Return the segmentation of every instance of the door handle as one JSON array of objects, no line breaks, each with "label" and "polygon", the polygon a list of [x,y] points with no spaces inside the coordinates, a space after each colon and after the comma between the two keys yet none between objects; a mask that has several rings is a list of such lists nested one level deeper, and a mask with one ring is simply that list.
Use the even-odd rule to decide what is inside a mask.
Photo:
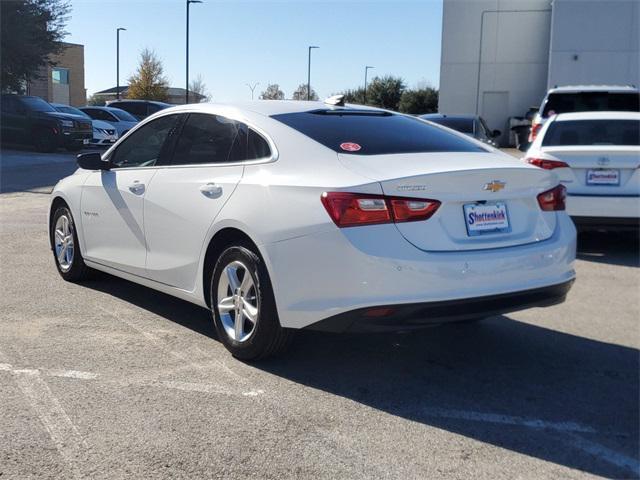
[{"label": "door handle", "polygon": [[221,196],[223,191],[222,187],[211,182],[203,185],[198,189],[202,192],[202,194],[209,198],[217,198]]},{"label": "door handle", "polygon": [[145,189],[145,185],[136,180],[129,186],[129,190],[133,193],[137,195],[144,193]]}]

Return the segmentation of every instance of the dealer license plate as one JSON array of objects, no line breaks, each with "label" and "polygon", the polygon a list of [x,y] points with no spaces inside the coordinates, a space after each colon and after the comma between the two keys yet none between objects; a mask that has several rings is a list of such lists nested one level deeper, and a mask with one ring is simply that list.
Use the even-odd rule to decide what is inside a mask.
[{"label": "dealer license plate", "polygon": [[506,204],[502,202],[494,202],[492,203],[481,203],[465,204],[463,207],[465,221],[467,232],[469,236],[476,236],[485,234],[502,233],[510,232],[508,213]]}]

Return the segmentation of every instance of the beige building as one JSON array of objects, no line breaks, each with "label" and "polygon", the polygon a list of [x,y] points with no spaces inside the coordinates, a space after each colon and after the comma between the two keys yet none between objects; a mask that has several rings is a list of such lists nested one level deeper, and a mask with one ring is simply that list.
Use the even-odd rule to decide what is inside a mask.
[{"label": "beige building", "polygon": [[59,54],[52,57],[53,66],[48,65],[40,69],[37,79],[30,81],[27,86],[27,94],[40,97],[49,102],[65,104],[75,106],[82,106],[86,104],[86,95],[84,73],[84,45],[63,42],[63,49]]}]

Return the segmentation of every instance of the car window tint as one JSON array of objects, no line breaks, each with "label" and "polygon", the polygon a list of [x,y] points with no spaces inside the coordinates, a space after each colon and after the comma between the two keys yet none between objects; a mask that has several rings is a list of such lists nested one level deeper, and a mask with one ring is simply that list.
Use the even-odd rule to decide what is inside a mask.
[{"label": "car window tint", "polygon": [[168,108],[161,105],[153,104],[148,104],[148,114],[150,115],[164,109],[164,108]]},{"label": "car window tint", "polygon": [[131,114],[135,116],[147,116],[147,104],[143,102],[118,102],[114,104],[113,103],[113,107],[121,109],[126,111]]},{"label": "car window tint", "polygon": [[171,163],[177,165],[219,163],[240,160],[244,155],[244,149],[242,140],[238,139],[239,129],[237,122],[217,115],[195,113],[190,114],[182,129],[176,145]]},{"label": "car window tint", "polygon": [[553,114],[592,111],[627,111],[640,112],[640,95],[636,93],[585,92],[559,92],[561,93],[550,93],[544,106],[543,113],[544,118]]},{"label": "car window tint", "polygon": [[249,128],[248,131],[247,159],[251,160],[255,159],[266,158],[271,157],[272,153],[268,143],[262,136],[253,130]]},{"label": "car window tint", "polygon": [[124,121],[133,122],[137,123],[139,121],[136,118],[126,111],[118,108],[110,108],[108,111],[109,114],[114,116],[116,117],[116,121],[120,120]]},{"label": "car window tint", "polygon": [[640,146],[640,121],[634,120],[578,120],[574,121],[559,121],[551,123],[542,141],[542,146],[577,146],[602,145]]},{"label": "car window tint", "polygon": [[346,154],[369,155],[433,152],[486,152],[486,150],[466,139],[420,120],[412,117],[380,111],[352,110],[318,110],[314,111],[272,115],[272,117],[338,153]]},{"label": "car window tint", "polygon": [[155,165],[162,152],[162,149],[166,139],[176,123],[178,115],[167,115],[154,120],[131,133],[118,147],[115,152],[111,157],[111,162],[119,168],[151,166]]},{"label": "car window tint", "polygon": [[470,134],[474,133],[474,124],[475,120],[471,118],[445,117],[440,118],[429,118],[425,119],[441,125],[442,125],[460,132]]},{"label": "car window tint", "polygon": [[7,96],[2,98],[1,110],[6,113],[15,113],[18,111],[17,104],[16,100],[14,98],[10,97]]}]

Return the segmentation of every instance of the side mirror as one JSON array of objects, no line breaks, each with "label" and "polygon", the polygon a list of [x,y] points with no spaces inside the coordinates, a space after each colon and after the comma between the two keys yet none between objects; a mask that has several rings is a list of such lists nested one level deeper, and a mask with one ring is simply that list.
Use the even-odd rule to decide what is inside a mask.
[{"label": "side mirror", "polygon": [[99,152],[92,152],[90,153],[85,153],[77,155],[77,163],[80,168],[87,170],[110,170],[112,164],[108,161],[103,161]]},{"label": "side mirror", "polygon": [[502,132],[501,131],[496,129],[492,131],[492,135],[494,138],[500,136]]}]

